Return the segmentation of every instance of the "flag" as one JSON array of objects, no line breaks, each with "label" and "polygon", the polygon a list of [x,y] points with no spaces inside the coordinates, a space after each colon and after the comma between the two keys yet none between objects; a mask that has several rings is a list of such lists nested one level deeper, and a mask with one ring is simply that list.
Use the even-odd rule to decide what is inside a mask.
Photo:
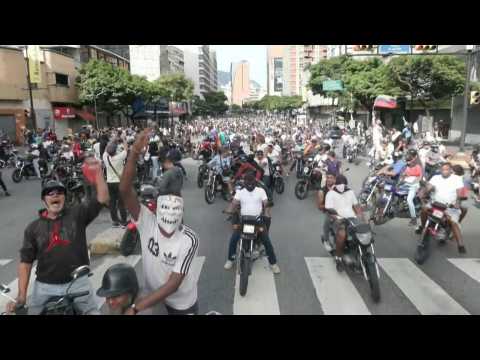
[{"label": "flag", "polygon": [[36,83],[38,84],[41,83],[41,77],[40,54],[40,47],[37,45],[31,45],[28,48],[28,52],[27,54],[29,61],[30,83]]}]

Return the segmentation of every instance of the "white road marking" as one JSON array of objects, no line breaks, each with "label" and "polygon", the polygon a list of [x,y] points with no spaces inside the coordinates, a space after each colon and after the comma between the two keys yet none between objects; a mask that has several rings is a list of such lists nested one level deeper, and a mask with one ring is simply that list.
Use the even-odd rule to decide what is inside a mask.
[{"label": "white road marking", "polygon": [[377,260],[387,274],[395,283],[422,315],[468,315],[469,313],[458,303],[452,298],[436,283],[431,279],[408,259],[402,258],[385,258]]},{"label": "white road marking", "polygon": [[233,315],[280,315],[280,313],[274,276],[275,276],[271,270],[266,257],[255,261],[252,267],[252,273],[249,278],[248,286],[246,295],[243,298],[239,293],[239,275],[236,276],[233,310]]},{"label": "white road marking", "polygon": [[12,259],[0,259],[0,266],[4,266],[8,264],[14,260]]},{"label": "white road marking", "polygon": [[371,314],[362,298],[353,284],[349,277],[345,272],[339,273],[332,258],[328,257],[306,257],[305,259],[309,273],[313,283],[316,293],[318,299],[325,315],[369,315]]},{"label": "white road marking", "polygon": [[477,282],[480,282],[480,259],[469,258],[465,259],[457,258],[448,259],[449,263],[450,262]]}]

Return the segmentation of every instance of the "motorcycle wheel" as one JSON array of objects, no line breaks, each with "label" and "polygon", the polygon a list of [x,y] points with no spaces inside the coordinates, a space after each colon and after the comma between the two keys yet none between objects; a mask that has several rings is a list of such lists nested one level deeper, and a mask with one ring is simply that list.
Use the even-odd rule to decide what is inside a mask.
[{"label": "motorcycle wheel", "polygon": [[197,177],[197,185],[199,188],[203,188],[204,182],[204,176],[202,172],[199,172],[199,173]]},{"label": "motorcycle wheel", "polygon": [[295,187],[295,195],[299,200],[303,200],[307,198],[308,194],[308,187],[306,181],[302,180],[298,182]]},{"label": "motorcycle wheel", "polygon": [[215,200],[215,190],[213,185],[213,189],[211,184],[208,184],[205,188],[205,199],[208,204],[213,204]]},{"label": "motorcycle wheel", "polygon": [[277,178],[275,182],[275,190],[278,194],[282,194],[284,192],[285,188],[285,184],[283,178]]},{"label": "motorcycle wheel", "polygon": [[22,182],[21,181],[23,176],[21,170],[22,169],[15,169],[13,173],[12,174],[12,180],[16,183]]},{"label": "motorcycle wheel", "polygon": [[136,254],[140,253],[139,252],[140,236],[138,230],[131,230],[127,229],[124,234],[121,240],[120,245],[120,253],[125,257],[135,253]]},{"label": "motorcycle wheel", "polygon": [[426,230],[423,235],[422,241],[417,247],[415,255],[415,260],[417,264],[422,265],[427,259],[429,254],[428,250],[430,238],[430,235]]},{"label": "motorcycle wheel", "polygon": [[369,279],[369,283],[370,287],[372,300],[376,303],[380,301],[380,292],[379,279],[377,273],[374,259],[372,257],[365,263],[367,275]]},{"label": "motorcycle wheel", "polygon": [[245,296],[247,292],[249,275],[250,265],[250,261],[252,261],[248,258],[245,258],[242,253],[240,261],[240,275],[239,292],[241,296]]}]

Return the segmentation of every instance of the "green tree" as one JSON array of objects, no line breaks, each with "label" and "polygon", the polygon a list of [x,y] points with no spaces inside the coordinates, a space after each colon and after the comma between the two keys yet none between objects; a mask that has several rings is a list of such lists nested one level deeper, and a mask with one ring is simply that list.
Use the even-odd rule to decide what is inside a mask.
[{"label": "green tree", "polygon": [[204,94],[204,98],[207,105],[207,106],[212,114],[216,116],[220,115],[225,114],[228,109],[228,105],[226,103],[227,99],[228,100],[226,96],[222,91],[217,91],[219,92],[209,92]]},{"label": "green tree", "polygon": [[186,78],[184,74],[178,73],[169,74],[163,75],[158,79],[154,81],[165,93],[170,101],[180,102],[184,101],[188,101],[192,100],[194,92],[194,85],[191,80]]},{"label": "green tree", "polygon": [[466,67],[464,61],[455,56],[445,55],[438,56],[400,56],[392,59],[388,65],[387,77],[403,92],[411,96],[412,100],[416,100],[420,102],[425,109],[426,115],[429,116],[429,111],[433,103],[449,98],[453,96],[462,94],[464,90]]}]

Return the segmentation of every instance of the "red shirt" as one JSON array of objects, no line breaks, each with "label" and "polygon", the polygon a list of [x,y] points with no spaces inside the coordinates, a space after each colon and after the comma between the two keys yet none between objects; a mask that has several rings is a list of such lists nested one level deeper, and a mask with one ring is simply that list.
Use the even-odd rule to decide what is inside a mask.
[{"label": "red shirt", "polygon": [[252,170],[256,172],[256,177],[257,181],[260,181],[261,179],[261,172],[248,162],[246,162],[241,165],[234,178],[236,180],[241,177],[244,173],[250,170]]},{"label": "red shirt", "polygon": [[409,177],[410,176],[417,177],[421,177],[422,175],[422,169],[420,165],[418,164],[412,167],[407,166],[404,172],[405,176]]}]

